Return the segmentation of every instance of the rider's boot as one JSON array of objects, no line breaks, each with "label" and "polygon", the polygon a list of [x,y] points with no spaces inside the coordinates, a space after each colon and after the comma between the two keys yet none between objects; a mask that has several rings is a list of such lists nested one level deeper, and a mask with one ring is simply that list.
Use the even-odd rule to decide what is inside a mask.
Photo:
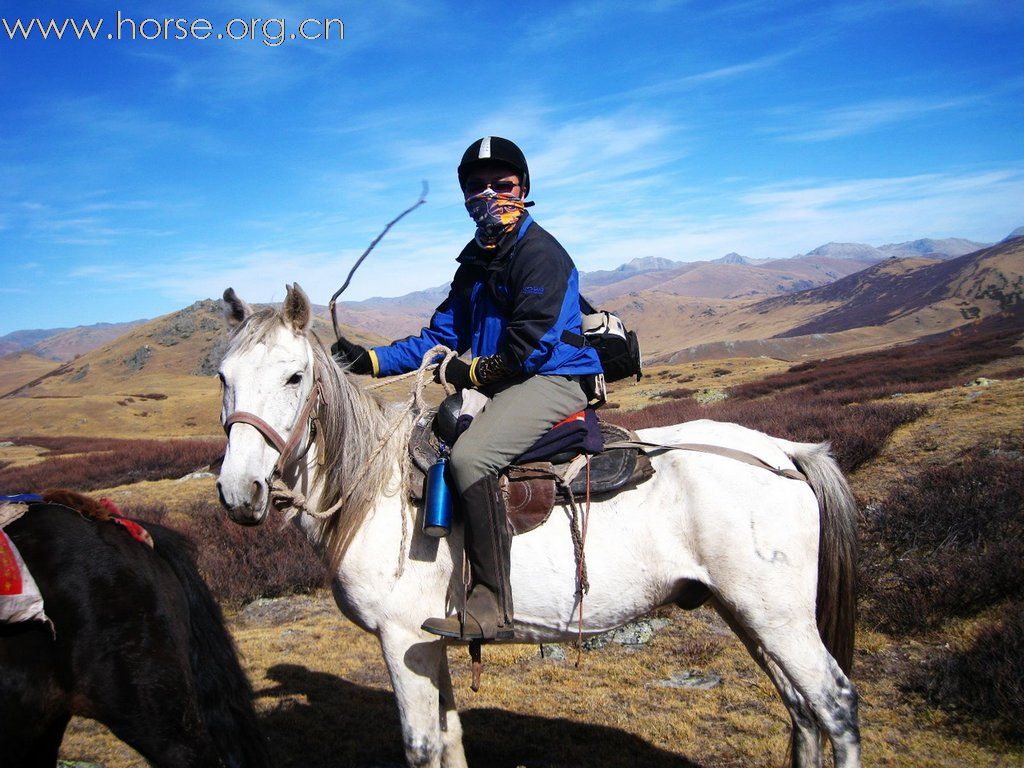
[{"label": "rider's boot", "polygon": [[514,635],[512,598],[510,582],[510,553],[512,536],[507,519],[506,507],[498,476],[490,475],[476,482],[462,494],[461,498],[466,526],[466,551],[472,567],[475,584],[467,600],[465,622],[461,622],[458,615],[445,618],[431,618],[423,623],[422,629],[433,634],[464,640],[511,639]]}]

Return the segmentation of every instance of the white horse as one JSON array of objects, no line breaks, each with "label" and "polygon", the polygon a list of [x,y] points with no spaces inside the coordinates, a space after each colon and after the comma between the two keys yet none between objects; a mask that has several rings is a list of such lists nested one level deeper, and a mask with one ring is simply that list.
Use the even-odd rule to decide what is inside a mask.
[{"label": "white horse", "polygon": [[[719,455],[672,451],[653,457],[656,475],[636,488],[593,502],[585,546],[589,581],[582,631],[587,636],[607,631],[661,606],[677,603],[689,609],[708,600],[735,631],[778,690],[793,719],[792,760],[795,766],[821,766],[821,736],[829,738],[839,768],[860,766],[857,694],[847,675],[852,661],[854,609],[855,502],[826,445],[793,443],[732,424],[703,420],[640,432],[642,441],[715,444],[748,452],[779,468],[796,468],[808,477],[804,483]],[[228,288],[224,297],[233,336],[220,370],[228,445],[218,483],[221,500],[234,522],[257,526],[267,514],[275,473],[282,478],[299,507],[297,523],[321,551],[332,569],[334,598],[344,615],[379,639],[398,705],[408,765],[466,767],[444,641],[419,629],[424,618],[448,613],[461,589],[462,531],[458,526],[442,541],[421,534],[418,509],[407,502],[403,471],[410,420],[353,384],[310,332],[311,305],[298,285],[288,288],[282,312],[267,308],[254,312]],[[514,538],[511,554],[516,643],[546,643],[573,640],[577,630],[576,568],[567,510],[556,511],[541,527]]]}]

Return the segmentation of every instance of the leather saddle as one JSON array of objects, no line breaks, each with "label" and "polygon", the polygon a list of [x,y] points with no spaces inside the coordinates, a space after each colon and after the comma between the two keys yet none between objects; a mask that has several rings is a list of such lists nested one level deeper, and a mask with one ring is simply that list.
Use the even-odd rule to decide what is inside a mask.
[{"label": "leather saddle", "polygon": [[[512,464],[501,473],[501,484],[505,497],[509,521],[514,534],[525,533],[545,523],[556,503],[565,503],[584,498],[587,493],[588,473],[577,452],[562,452],[543,460]],[[651,477],[655,472],[646,454],[634,448],[613,448],[589,455],[589,497],[606,497],[620,490],[631,488]],[[435,419],[438,409],[431,409],[422,413],[414,425],[409,447],[411,457],[409,487],[414,501],[422,501],[426,472],[440,457],[440,442],[435,429]],[[604,444],[639,439],[633,431],[605,422],[599,422]]]}]

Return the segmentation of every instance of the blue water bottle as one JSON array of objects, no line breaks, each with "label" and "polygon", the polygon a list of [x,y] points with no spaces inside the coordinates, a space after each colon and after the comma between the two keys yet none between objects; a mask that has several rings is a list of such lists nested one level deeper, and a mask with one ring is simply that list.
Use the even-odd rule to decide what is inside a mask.
[{"label": "blue water bottle", "polygon": [[454,503],[453,495],[448,475],[448,466],[449,460],[446,448],[442,444],[442,453],[438,460],[429,468],[426,478],[423,527],[423,531],[426,535],[436,538],[442,538],[450,534]]}]

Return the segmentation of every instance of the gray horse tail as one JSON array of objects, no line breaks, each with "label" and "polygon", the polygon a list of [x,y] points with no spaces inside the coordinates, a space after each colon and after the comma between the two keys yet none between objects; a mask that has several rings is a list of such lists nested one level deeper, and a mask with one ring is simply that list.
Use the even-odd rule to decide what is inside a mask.
[{"label": "gray horse tail", "polygon": [[848,676],[852,670],[856,614],[857,538],[857,505],[847,481],[830,452],[830,443],[813,444],[779,441],[786,453],[806,477],[817,499],[820,511],[818,573],[816,615],[820,635],[827,649]]}]

